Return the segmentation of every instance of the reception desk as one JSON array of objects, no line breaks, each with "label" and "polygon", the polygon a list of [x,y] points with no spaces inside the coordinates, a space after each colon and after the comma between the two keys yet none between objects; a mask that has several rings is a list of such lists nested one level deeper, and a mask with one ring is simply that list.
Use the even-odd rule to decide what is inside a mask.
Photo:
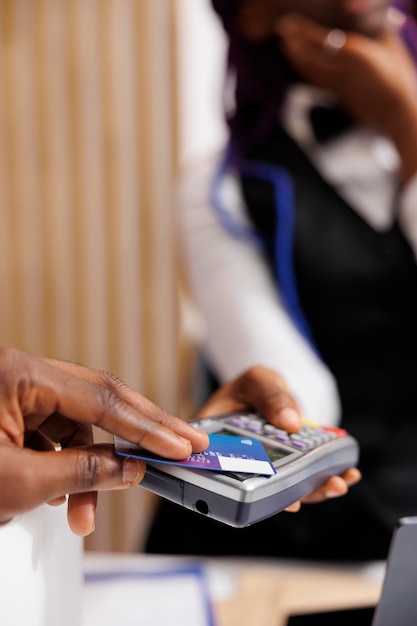
[{"label": "reception desk", "polygon": [[[88,626],[95,626],[94,615],[97,609],[91,602],[91,594],[94,587],[96,605],[109,598],[117,586],[112,605],[121,600],[124,611],[130,602],[127,616],[141,610],[138,594],[133,591],[130,597],[125,594],[123,579],[131,585],[136,576],[137,591],[147,576],[159,573],[161,588],[160,593],[156,592],[155,614],[158,608],[158,602],[168,604],[172,592],[178,600],[178,587],[174,585],[171,592],[163,573],[199,570],[203,572],[211,605],[211,614],[201,619],[201,626],[285,626],[290,615],[322,611],[373,606],[377,603],[381,589],[384,571],[384,563],[380,562],[348,567],[340,567],[281,560],[264,561],[241,559],[196,559],[142,555],[86,553],[84,559],[84,570],[87,576],[84,590],[85,608],[88,613]],[[162,626],[163,621],[155,615],[151,626]],[[110,626],[111,621],[104,623],[102,614],[96,625]],[[184,591],[183,604],[191,595]]]},{"label": "reception desk", "polygon": [[[281,560],[213,559],[192,559],[184,557],[164,557],[148,555],[82,552],[82,541],[68,530],[65,507],[44,506],[0,528],[0,623],[9,626],[105,626],[149,626],[175,626],[186,623],[198,626],[286,626],[288,615],[372,606],[377,603],[382,585],[385,563],[370,563],[348,568]],[[168,619],[161,617],[163,608],[169,615]]]}]

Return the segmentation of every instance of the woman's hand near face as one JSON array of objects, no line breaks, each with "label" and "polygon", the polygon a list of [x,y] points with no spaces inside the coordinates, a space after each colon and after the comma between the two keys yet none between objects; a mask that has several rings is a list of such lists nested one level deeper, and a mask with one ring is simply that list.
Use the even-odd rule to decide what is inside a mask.
[{"label": "woman's hand near face", "polygon": [[273,36],[276,21],[291,13],[296,13],[325,26],[359,32],[371,36],[376,36],[380,33],[383,26],[388,5],[390,0],[241,0],[237,16],[237,26],[241,34],[247,39],[253,41],[261,41]]},{"label": "woman's hand near face", "polygon": [[[222,387],[214,393],[198,414],[198,418],[220,415],[237,410],[253,410],[259,413],[271,423],[278,427],[293,433],[298,431],[302,425],[301,416],[296,402],[292,397],[284,380],[277,372],[261,366],[256,366],[248,370],[238,377]],[[341,476],[333,476],[321,487],[286,509],[294,512],[299,510],[301,503],[316,502],[346,494],[349,487],[357,483],[362,478],[358,468],[350,468]]]},{"label": "woman's hand near face", "polygon": [[[344,45],[335,52],[325,44],[329,30],[299,15],[290,15],[279,20],[276,27],[285,54],[298,73],[309,83],[323,88],[334,94],[339,103],[357,123],[370,127],[390,137],[395,144],[401,157],[403,179],[406,180],[417,171],[417,74],[414,62],[398,33],[398,25],[389,20],[378,38],[371,38],[347,31]],[[392,17],[400,14],[391,12]]]}]

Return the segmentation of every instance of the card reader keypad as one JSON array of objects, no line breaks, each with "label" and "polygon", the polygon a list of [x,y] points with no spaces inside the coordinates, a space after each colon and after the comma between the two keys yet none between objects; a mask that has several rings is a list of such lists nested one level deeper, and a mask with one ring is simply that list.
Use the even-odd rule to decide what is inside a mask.
[{"label": "card reader keypad", "polygon": [[236,415],[222,419],[222,421],[236,427],[241,428],[260,436],[265,437],[272,441],[277,441],[300,451],[309,451],[331,440],[346,434],[343,429],[335,427],[321,426],[307,420],[303,420],[303,427],[296,433],[290,433],[273,425],[268,423],[257,415],[246,414],[244,415]]}]

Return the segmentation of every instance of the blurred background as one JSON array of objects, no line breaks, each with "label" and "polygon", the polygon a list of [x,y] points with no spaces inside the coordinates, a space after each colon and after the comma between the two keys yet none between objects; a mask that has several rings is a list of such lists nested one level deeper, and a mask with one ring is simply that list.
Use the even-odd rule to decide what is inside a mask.
[{"label": "blurred background", "polygon": [[[194,347],[198,333],[184,283],[178,268],[175,237],[175,183],[180,172],[192,160],[220,145],[224,137],[221,112],[222,67],[225,49],[221,31],[207,0],[0,0],[0,345],[12,345],[36,354],[79,362],[95,368],[110,370],[165,409],[188,418],[192,413]],[[92,550],[130,551],[138,549],[152,513],[154,498],[137,487],[128,493],[102,494],[99,500],[97,530],[85,545]],[[112,440],[99,432],[101,440]]]}]

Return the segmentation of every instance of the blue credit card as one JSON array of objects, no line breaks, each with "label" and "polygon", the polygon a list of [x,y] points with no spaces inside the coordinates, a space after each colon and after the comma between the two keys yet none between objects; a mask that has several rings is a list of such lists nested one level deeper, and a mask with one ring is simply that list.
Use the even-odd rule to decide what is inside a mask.
[{"label": "blue credit card", "polygon": [[232,435],[224,435],[210,434],[209,438],[210,442],[208,448],[200,453],[193,453],[187,459],[180,461],[163,458],[119,437],[114,437],[115,452],[120,455],[133,457],[148,461],[181,466],[197,469],[267,475],[272,475],[276,472],[262,443],[257,439]]}]

